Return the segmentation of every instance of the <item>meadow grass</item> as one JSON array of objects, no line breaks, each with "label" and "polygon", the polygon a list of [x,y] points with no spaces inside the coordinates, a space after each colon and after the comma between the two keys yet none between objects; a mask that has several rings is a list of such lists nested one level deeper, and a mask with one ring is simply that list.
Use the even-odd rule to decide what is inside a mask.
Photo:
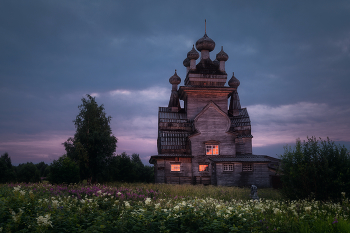
[{"label": "meadow grass", "polygon": [[[108,185],[116,187],[126,187],[130,188],[143,187],[150,190],[155,190],[163,194],[167,197],[190,198],[196,197],[199,198],[212,198],[226,200],[236,199],[241,200],[250,200],[250,189],[248,188],[231,187],[221,186],[214,186],[210,185],[206,186],[202,185],[190,185],[184,184],[180,185],[158,184],[151,183],[147,184],[141,183],[122,183],[114,182],[112,183],[108,183]],[[270,188],[258,189],[258,196],[261,198],[275,200],[281,200],[282,198],[280,191],[275,189]]]},{"label": "meadow grass", "polygon": [[323,202],[312,200],[303,200],[291,201],[282,198],[278,190],[268,189],[260,189],[258,193],[261,201],[254,201],[249,198],[249,188],[155,184],[137,184],[117,183],[89,185],[85,184],[57,185],[38,183],[36,184],[10,184],[0,185],[0,232],[294,232],[350,232],[350,207],[349,200],[344,197],[341,203]]}]

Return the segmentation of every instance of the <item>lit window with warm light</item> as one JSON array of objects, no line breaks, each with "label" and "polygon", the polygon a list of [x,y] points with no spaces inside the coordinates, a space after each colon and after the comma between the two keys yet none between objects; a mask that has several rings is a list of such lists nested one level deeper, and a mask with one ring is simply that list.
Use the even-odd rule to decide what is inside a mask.
[{"label": "lit window with warm light", "polygon": [[206,145],[206,155],[219,155],[219,146],[217,145]]},{"label": "lit window with warm light", "polygon": [[205,172],[209,171],[209,166],[207,165],[199,165],[199,170],[200,172],[207,171]]},{"label": "lit window with warm light", "polygon": [[171,171],[180,171],[180,164],[171,164]]}]

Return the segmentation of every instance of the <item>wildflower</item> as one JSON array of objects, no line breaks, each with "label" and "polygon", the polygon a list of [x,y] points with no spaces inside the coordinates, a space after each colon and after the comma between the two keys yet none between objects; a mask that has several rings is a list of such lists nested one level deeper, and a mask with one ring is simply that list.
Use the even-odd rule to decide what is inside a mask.
[{"label": "wildflower", "polygon": [[146,198],[145,203],[146,205],[150,205],[151,201],[151,198]]},{"label": "wildflower", "polygon": [[307,212],[311,212],[311,206],[307,207],[305,207],[305,211]]},{"label": "wildflower", "polygon": [[14,186],[14,190],[15,192],[20,190],[21,186],[19,185],[15,187]]},{"label": "wildflower", "polygon": [[126,208],[130,208],[130,206],[129,202],[125,201],[124,203]]},{"label": "wildflower", "polygon": [[277,209],[279,208],[274,208],[273,210],[275,215],[276,214],[281,213],[281,210]]},{"label": "wildflower", "polygon": [[22,196],[24,196],[26,192],[21,190],[19,191]]},{"label": "wildflower", "polygon": [[52,202],[52,206],[53,208],[57,208],[58,206],[58,200],[53,200]]},{"label": "wildflower", "polygon": [[14,221],[14,222],[18,222],[20,219],[20,212],[18,215],[13,211],[11,211],[12,217]]},{"label": "wildflower", "polygon": [[116,194],[120,196],[120,195],[123,193],[119,192]]},{"label": "wildflower", "polygon": [[334,221],[331,223],[334,224],[338,223],[337,219],[335,218],[334,217]]},{"label": "wildflower", "polygon": [[47,214],[44,216],[39,216],[37,219],[37,224],[40,226],[51,226],[52,228],[52,222],[50,220],[50,216],[51,215]]}]

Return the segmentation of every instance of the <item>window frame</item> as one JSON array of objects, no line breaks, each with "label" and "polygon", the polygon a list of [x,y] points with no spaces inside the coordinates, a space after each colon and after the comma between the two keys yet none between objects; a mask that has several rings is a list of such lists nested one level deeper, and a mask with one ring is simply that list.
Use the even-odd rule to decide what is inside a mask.
[{"label": "window frame", "polygon": [[[181,172],[181,163],[171,163],[170,166],[171,164],[170,169],[170,171],[173,172]],[[178,166],[178,170],[176,169],[177,170],[173,170],[173,166],[174,168]]]},{"label": "window frame", "polygon": [[[202,172],[209,172],[209,164],[199,164],[198,168],[199,170],[197,171]],[[201,170],[201,166],[205,167],[205,169],[203,170]]]},{"label": "window frame", "polygon": [[[219,144],[206,144],[205,147],[205,155],[214,155],[219,155],[220,154],[219,149]],[[208,153],[208,147],[209,149],[211,152],[212,153]],[[215,154],[214,153],[214,149],[216,152]],[[214,148],[217,147],[216,149]]]},{"label": "window frame", "polygon": [[[223,172],[233,172],[234,170],[234,164],[223,164]],[[231,169],[225,169],[225,167],[230,168],[231,166]]]},{"label": "window frame", "polygon": [[254,171],[254,167],[253,163],[242,163],[242,172],[253,172]]}]

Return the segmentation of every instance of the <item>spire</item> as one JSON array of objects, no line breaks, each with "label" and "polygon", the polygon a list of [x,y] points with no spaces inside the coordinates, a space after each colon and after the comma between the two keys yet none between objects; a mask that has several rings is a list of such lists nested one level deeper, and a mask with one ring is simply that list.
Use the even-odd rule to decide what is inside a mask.
[{"label": "spire", "polygon": [[172,89],[170,98],[169,102],[168,107],[172,112],[177,112],[181,109],[179,99],[177,88],[178,84],[182,83],[181,82],[181,78],[177,75],[177,73],[175,69],[175,73],[171,78],[170,76],[169,81],[172,85]]},{"label": "spire", "polygon": [[237,90],[236,90],[232,92],[230,102],[229,110],[229,114],[233,116],[238,116],[239,114],[239,112],[241,108],[239,96]]},{"label": "spire", "polygon": [[205,20],[205,35],[206,33],[206,18]]}]

